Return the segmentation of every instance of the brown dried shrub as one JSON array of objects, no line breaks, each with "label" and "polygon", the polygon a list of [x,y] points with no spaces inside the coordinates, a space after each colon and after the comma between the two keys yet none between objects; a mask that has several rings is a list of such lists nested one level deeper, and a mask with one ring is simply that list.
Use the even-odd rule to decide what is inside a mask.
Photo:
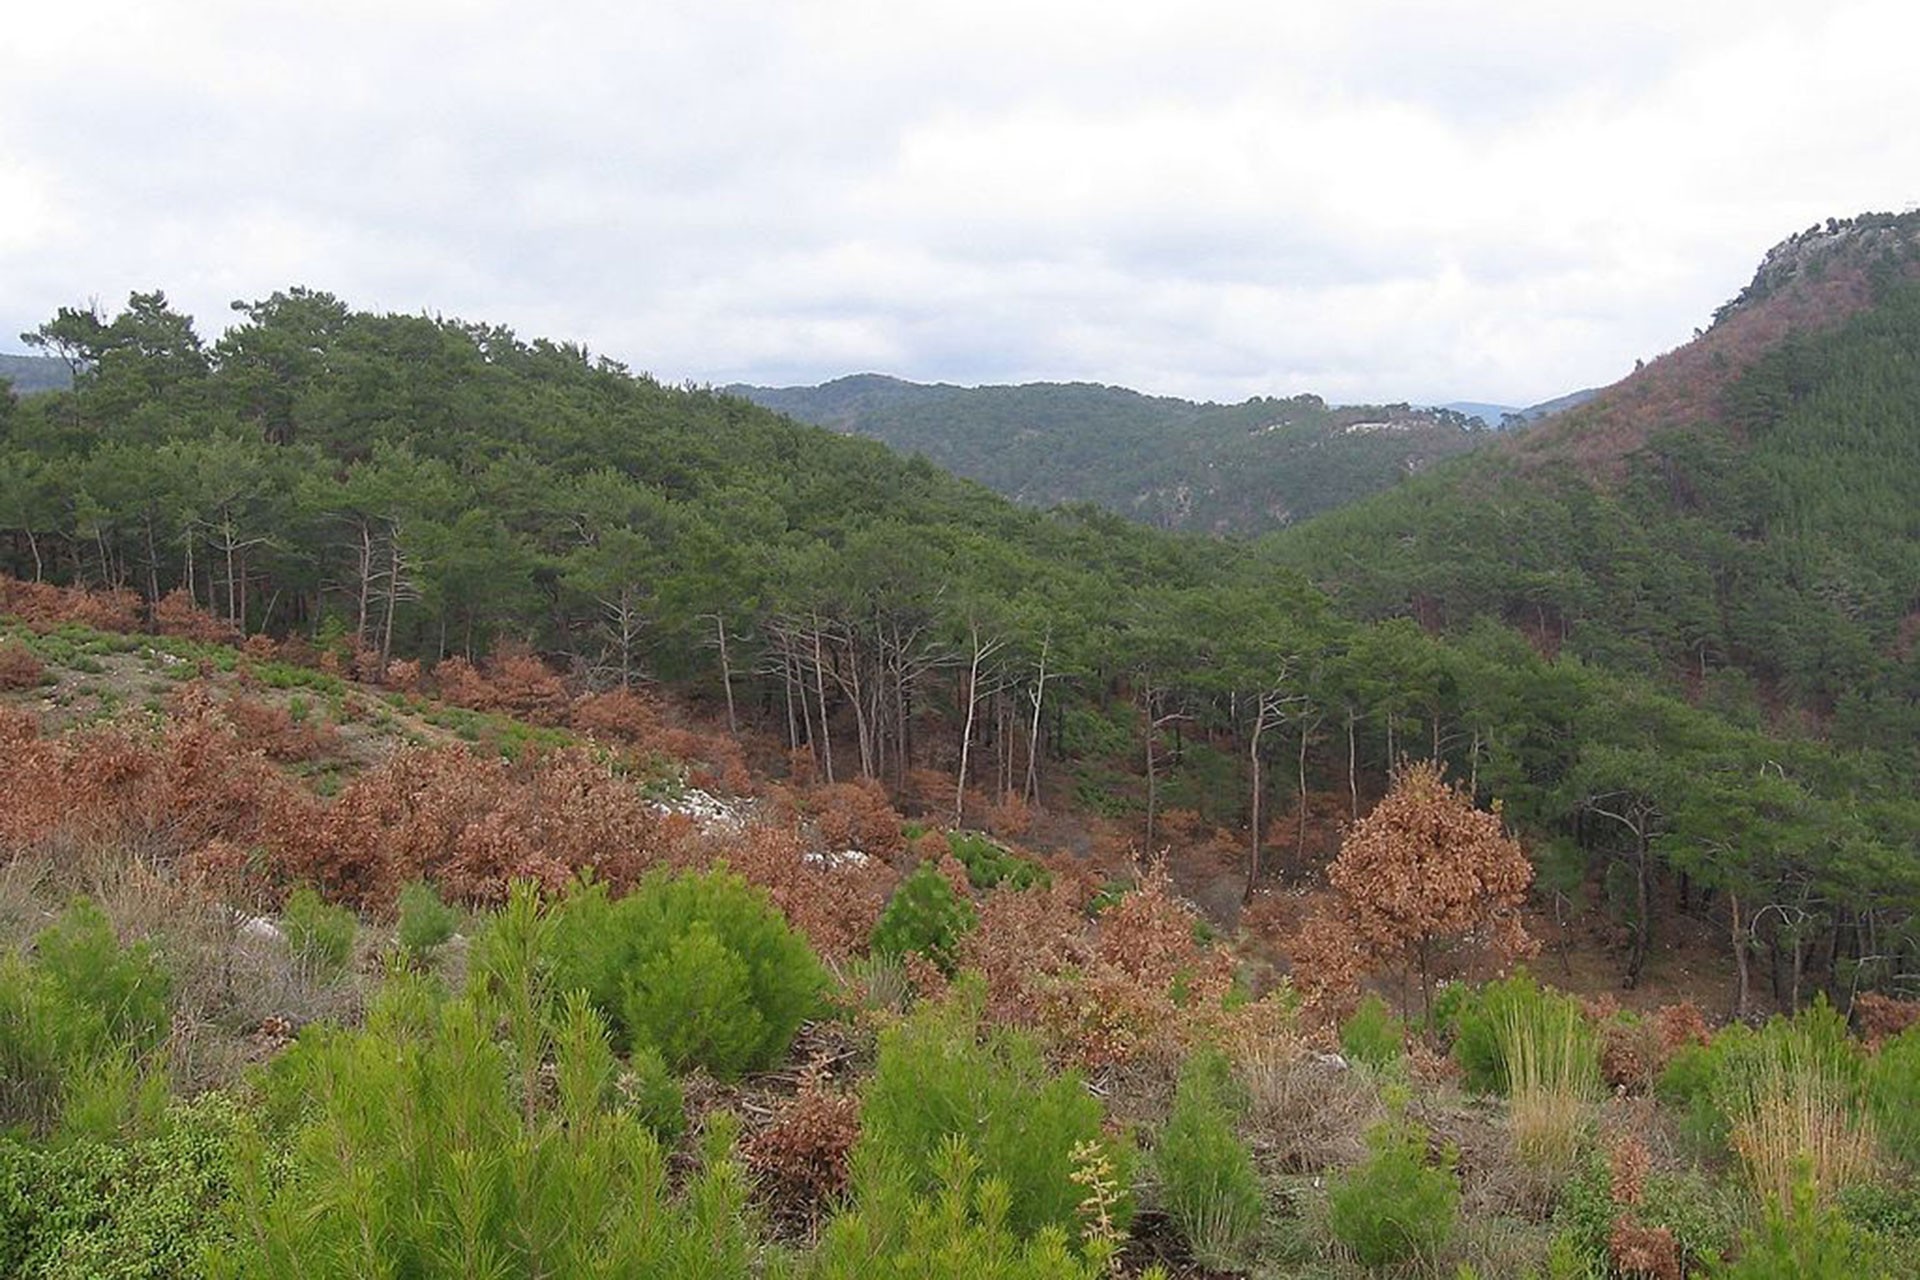
[{"label": "brown dried shrub", "polygon": [[[272,637],[264,633],[256,633],[247,637],[240,647],[244,656],[254,661],[272,661],[280,658],[283,652],[283,646]],[[295,661],[290,656],[287,661]]]},{"label": "brown dried shrub", "polygon": [[1671,1230],[1665,1227],[1647,1227],[1638,1223],[1631,1214],[1622,1214],[1613,1222],[1608,1241],[1609,1254],[1615,1273],[1633,1280],[1682,1280],[1683,1274],[1677,1242]]},{"label": "brown dried shrub", "polygon": [[1002,839],[1012,839],[1026,834],[1032,823],[1033,815],[1025,799],[1018,793],[1008,792],[1003,794],[999,801],[985,809],[986,826],[989,832]]},{"label": "brown dried shrub", "polygon": [[860,1106],[858,1098],[832,1090],[820,1072],[809,1070],[800,1089],[771,1125],[754,1135],[745,1146],[746,1160],[766,1190],[781,1204],[798,1207],[811,1216],[848,1186],[849,1155],[860,1134]]},{"label": "brown dried shrub", "polygon": [[569,711],[569,723],[575,730],[644,747],[657,739],[663,727],[662,709],[654,697],[639,690],[618,689],[586,695],[575,700]]},{"label": "brown dried shrub", "polygon": [[221,711],[248,744],[264,753],[269,759],[284,763],[304,762],[338,755],[341,749],[340,733],[331,723],[311,717],[297,722],[288,707],[244,697],[233,697],[222,705]]},{"label": "brown dried shrub", "polygon": [[183,588],[176,588],[154,604],[152,611],[154,629],[159,634],[207,644],[233,644],[239,640],[238,632],[227,622],[200,608],[191,595]]},{"label": "brown dried shrub", "polygon": [[872,857],[891,858],[902,852],[905,844],[901,830],[902,818],[889,801],[883,788],[874,779],[864,778],[854,782],[833,784],[815,789],[804,797],[804,803],[824,842],[833,849],[855,849]]},{"label": "brown dried shrub", "polygon": [[[1164,871],[1156,869],[1094,922],[1085,915],[1084,883],[1057,882],[1049,888],[995,890],[981,904],[979,925],[962,941],[962,963],[987,975],[989,1010],[1000,1020],[1041,1030],[1063,1055],[1091,1069],[1131,1061],[1148,1052],[1179,1049],[1199,1039],[1220,1040],[1232,1020],[1221,1004],[1233,982],[1233,959],[1223,950],[1195,941],[1195,913],[1175,895]],[[941,870],[960,879],[956,889],[965,893],[964,869],[949,858]]]},{"label": "brown dried shrub", "polygon": [[0,642],[0,691],[14,691],[38,687],[45,678],[45,666],[37,656],[23,644],[16,641]]},{"label": "brown dried shrub", "polygon": [[1636,1206],[1641,1202],[1651,1163],[1650,1153],[1644,1141],[1637,1135],[1625,1134],[1613,1145],[1609,1154],[1610,1195],[1615,1204],[1628,1207]]},{"label": "brown dried shrub", "polygon": [[1388,795],[1346,835],[1327,876],[1333,893],[1303,928],[1295,944],[1295,972],[1311,1001],[1339,1000],[1369,974],[1398,970],[1418,979],[1424,1002],[1431,987],[1435,955],[1466,959],[1483,952],[1504,963],[1531,954],[1536,946],[1519,918],[1534,871],[1521,846],[1505,832],[1500,813],[1479,810],[1468,795],[1447,783],[1437,765],[1420,761],[1400,770]]},{"label": "brown dried shrub", "polygon": [[487,661],[486,672],[494,706],[541,725],[556,725],[563,722],[568,707],[569,697],[562,677],[522,645],[502,645]]},{"label": "brown dried shrub", "polygon": [[390,662],[386,665],[381,682],[384,687],[404,693],[412,693],[418,690],[424,677],[420,661],[409,659],[399,659]]},{"label": "brown dried shrub", "polygon": [[1649,1020],[1628,1021],[1617,1017],[1600,1022],[1600,1068],[1603,1081],[1611,1089],[1642,1095],[1651,1088],[1662,1066],[1658,1027]]},{"label": "brown dried shrub", "polygon": [[40,582],[26,582],[0,573],[0,613],[15,616],[36,631],[49,630],[72,622],[102,630],[127,633],[138,631],[140,624],[140,603],[137,596],[127,591],[92,590],[81,587],[62,587]]},{"label": "brown dried shrub", "polygon": [[764,890],[789,923],[806,935],[818,953],[842,960],[864,950],[899,874],[880,860],[837,860],[810,853],[792,830],[764,824],[751,824],[736,832],[692,827],[671,844],[670,860],[677,866],[702,869],[722,861],[734,872]]},{"label": "brown dried shrub", "polygon": [[1894,1037],[1920,1022],[1920,1001],[1899,1000],[1868,991],[1855,998],[1853,1008],[1862,1037],[1871,1045],[1876,1046],[1883,1041]]},{"label": "brown dried shrub", "polygon": [[439,661],[431,671],[436,695],[444,702],[469,709],[487,711],[498,707],[497,697],[491,685],[473,663],[461,656],[452,656]]},{"label": "brown dried shrub", "polygon": [[0,705],[0,751],[7,751],[26,746],[40,737],[40,720],[37,714],[27,709]]},{"label": "brown dried shrub", "polygon": [[636,788],[582,750],[549,751],[512,764],[452,747],[401,750],[351,780],[331,803],[299,791],[283,798],[267,843],[277,872],[289,878],[310,880],[336,900],[383,907],[408,879],[433,879],[450,897],[477,903],[499,903],[513,878],[533,878],[555,893],[581,871],[590,870],[618,892],[662,860],[661,822]]}]

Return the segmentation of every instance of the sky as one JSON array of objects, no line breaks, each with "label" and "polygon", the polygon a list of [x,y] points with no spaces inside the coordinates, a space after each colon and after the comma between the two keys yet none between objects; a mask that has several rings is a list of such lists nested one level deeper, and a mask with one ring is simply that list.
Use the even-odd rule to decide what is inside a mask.
[{"label": "sky", "polygon": [[582,344],[668,382],[798,384],[864,371],[966,384],[1078,379],[1221,402],[1313,391],[1335,402],[1480,400],[1522,405],[1611,380],[1684,340],[1747,281],[1767,247],[1819,220],[1920,204],[1920,79],[1910,67],[1920,21],[1907,0],[1399,3],[1309,0],[1061,0],[540,3],[254,0],[18,5],[0,20],[0,351],[65,305],[119,309],[130,291],[160,288],[211,340],[235,319],[229,305],[297,284],[332,292],[358,309],[439,314]]}]

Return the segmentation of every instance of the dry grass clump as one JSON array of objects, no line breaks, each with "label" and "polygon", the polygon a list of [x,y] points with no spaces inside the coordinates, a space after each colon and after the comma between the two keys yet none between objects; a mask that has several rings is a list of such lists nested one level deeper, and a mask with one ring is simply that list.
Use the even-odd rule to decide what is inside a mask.
[{"label": "dry grass clump", "polygon": [[1833,1064],[1795,1038],[1780,1038],[1760,1057],[1734,1119],[1732,1141],[1759,1195],[1775,1205],[1792,1205],[1795,1186],[1809,1175],[1819,1195],[1826,1196],[1871,1178],[1877,1170],[1877,1141],[1872,1117],[1857,1105],[1857,1085]]},{"label": "dry grass clump", "polygon": [[76,837],[68,833],[14,852],[0,873],[0,945],[16,946],[45,926],[67,904],[82,897],[99,906],[123,943],[151,939],[171,980],[170,1024],[165,1053],[177,1088],[190,1094],[231,1082],[244,1066],[303,1024],[320,1019],[351,1021],[358,1017],[365,995],[358,965],[336,974],[319,974],[295,955],[272,923],[210,896],[133,846]]},{"label": "dry grass clump", "polygon": [[1270,1173],[1313,1174],[1357,1165],[1367,1157],[1366,1133],[1384,1118],[1385,1111],[1371,1077],[1326,1054],[1316,1052],[1300,1039],[1277,1039],[1244,1053],[1236,1063],[1236,1075],[1247,1095],[1243,1132],[1261,1168]]}]

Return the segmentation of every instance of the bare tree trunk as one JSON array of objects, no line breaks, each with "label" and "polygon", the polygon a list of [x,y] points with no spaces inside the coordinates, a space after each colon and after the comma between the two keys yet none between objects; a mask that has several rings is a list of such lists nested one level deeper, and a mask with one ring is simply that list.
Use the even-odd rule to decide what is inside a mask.
[{"label": "bare tree trunk", "polygon": [[835,782],[825,691],[824,656],[822,646],[822,629],[817,615],[813,620],[814,660],[814,671],[821,732],[820,751],[826,781],[830,786]]},{"label": "bare tree trunk", "polygon": [[1047,674],[1050,639],[1050,629],[1043,640],[1036,681],[1029,695],[1033,710],[1029,739],[1029,749],[1023,798],[1030,804],[1037,804],[1039,800],[1038,783],[1038,759],[1040,747],[1040,725]]},{"label": "bare tree trunk", "polygon": [[1358,821],[1357,768],[1355,733],[1355,715],[1352,708],[1348,706],[1346,723],[1347,731],[1347,777],[1350,794],[1350,812],[1352,821]]},{"label": "bare tree trunk", "polygon": [[1262,816],[1262,773],[1259,751],[1261,738],[1267,725],[1267,710],[1264,700],[1257,707],[1249,744],[1250,780],[1250,850],[1248,876],[1243,896],[1243,903],[1252,901],[1261,873]]},{"label": "bare tree trunk", "polygon": [[715,623],[718,654],[721,664],[730,733],[737,735],[738,727],[726,633],[723,616],[717,612],[712,615]]},{"label": "bare tree trunk", "polygon": [[1739,895],[1730,891],[1731,923],[1731,940],[1735,955],[1737,971],[1737,984],[1734,1017],[1742,1019],[1749,1013],[1751,980],[1750,973],[1748,923],[1743,920]]}]

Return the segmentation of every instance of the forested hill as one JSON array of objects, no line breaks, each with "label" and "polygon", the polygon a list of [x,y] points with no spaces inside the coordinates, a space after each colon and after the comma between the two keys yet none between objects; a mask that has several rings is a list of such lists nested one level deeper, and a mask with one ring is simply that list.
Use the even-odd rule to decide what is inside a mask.
[{"label": "forested hill", "polygon": [[1776,247],[1752,283],[1695,342],[1656,361],[1589,404],[1445,471],[1276,539],[1269,549],[1277,560],[1306,570],[1358,617],[1413,616],[1444,630],[1491,617],[1525,630],[1544,648],[1680,681],[1693,696],[1750,722],[1800,712],[1848,743],[1913,745],[1920,737],[1920,674],[1913,651],[1920,632],[1920,287],[1920,216],[1828,223]]},{"label": "forested hill", "polygon": [[1452,410],[1399,405],[1330,407],[1315,395],[1252,399],[1237,405],[1201,403],[1085,383],[966,387],[920,384],[864,373],[813,387],[769,388],[737,385],[729,390],[805,422],[877,439],[902,452],[917,455],[1031,506],[1087,501],[1160,528],[1243,535],[1287,526],[1391,486],[1440,460],[1474,448],[1490,438],[1482,421]]},{"label": "forested hill", "polygon": [[27,395],[43,391],[69,389],[73,383],[72,371],[66,362],[55,357],[0,354],[0,382],[8,383],[16,394]]},{"label": "forested hill", "polygon": [[733,395],[667,388],[584,352],[480,324],[362,312],[300,288],[242,307],[242,323],[210,345],[158,293],[137,294],[112,318],[64,309],[34,336],[85,369],[73,391],[0,400],[0,568],[14,577],[138,592],[154,618],[190,602],[241,632],[296,636],[361,672],[528,647],[590,688],[650,679],[725,713],[826,781],[862,779],[969,822],[997,800],[1099,814],[1141,850],[1217,830],[1257,891],[1271,846],[1307,875],[1309,823],[1356,815],[1397,759],[1438,759],[1522,830],[1557,890],[1623,931],[1623,972],[1637,980],[1673,910],[1701,917],[1736,948],[1818,984],[1886,983],[1920,965],[1920,805],[1912,791],[1920,700],[1913,612],[1915,339],[1920,299],[1891,285],[1856,321],[1783,347],[1728,386],[1738,425],[1679,433],[1615,488],[1519,454],[1477,452],[1391,494],[1256,545],[1159,532],[1088,506],[1035,512],[868,441],[799,426]]}]

